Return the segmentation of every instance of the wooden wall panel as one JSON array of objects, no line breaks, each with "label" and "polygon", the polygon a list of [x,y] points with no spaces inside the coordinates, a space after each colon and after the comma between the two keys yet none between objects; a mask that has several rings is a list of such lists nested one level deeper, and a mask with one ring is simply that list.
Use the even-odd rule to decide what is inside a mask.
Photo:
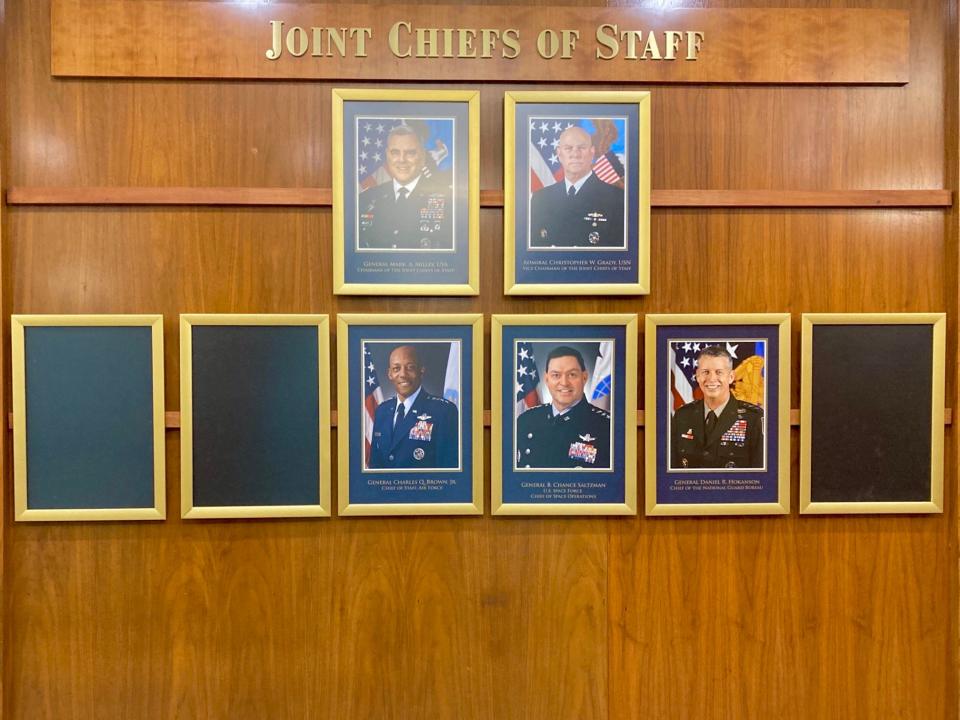
[{"label": "wooden wall panel", "polygon": [[[185,522],[173,517],[161,524],[16,524],[4,508],[5,557],[3,678],[5,718],[348,718],[506,720],[669,718],[957,718],[958,583],[955,430],[950,426],[944,516],[601,519],[416,518]],[[6,147],[3,187],[99,186],[330,187],[329,83],[51,79],[48,2],[6,2]],[[807,311],[957,311],[955,208],[804,209],[656,209],[652,221],[652,294],[641,298],[507,298],[502,295],[502,210],[481,210],[481,295],[476,298],[406,298],[390,302],[396,312],[793,312],[794,378],[799,378],[799,313]],[[333,297],[328,207],[12,207],[6,210],[0,254],[4,323],[12,312],[161,312],[165,314],[167,409],[178,410],[177,315],[182,312],[383,312],[383,298]],[[946,16],[957,13],[955,1],[891,2],[886,7],[911,10],[911,81],[906,87],[654,87],[653,182],[654,189],[777,190],[956,189],[957,140],[946,140],[945,102],[956,102],[956,64],[945,70]],[[482,188],[502,187],[502,91],[535,86],[489,84],[481,86]],[[168,507],[179,507],[179,434],[167,432]],[[951,317],[948,395],[956,399],[956,318]],[[799,382],[793,381],[790,405],[799,406]]]}]

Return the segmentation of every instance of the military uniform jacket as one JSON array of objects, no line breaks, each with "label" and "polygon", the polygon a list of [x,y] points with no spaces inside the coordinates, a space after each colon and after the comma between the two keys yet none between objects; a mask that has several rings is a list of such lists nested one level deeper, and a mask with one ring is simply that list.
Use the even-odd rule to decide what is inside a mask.
[{"label": "military uniform jacket", "polygon": [[433,396],[421,389],[416,401],[404,418],[393,428],[393,423],[397,402],[396,397],[387,400],[378,406],[375,412],[370,461],[370,467],[377,469],[413,469],[458,468],[458,415],[456,406],[447,400]]},{"label": "military uniform jacket", "polygon": [[517,420],[517,467],[522,468],[580,468],[611,469],[610,436],[610,414],[583,399],[565,414],[554,417],[551,403],[540,405],[521,414]]},{"label": "military uniform jacket", "polygon": [[531,204],[531,247],[622,247],[624,243],[624,190],[603,181],[591,174],[574,197],[568,197],[566,193],[566,183],[562,180],[533,194]]},{"label": "military uniform jacket", "polygon": [[448,180],[445,185],[441,178],[422,176],[410,195],[402,200],[396,200],[392,180],[362,192],[359,197],[359,236],[361,248],[404,249],[452,249],[452,207]]},{"label": "military uniform jacket", "polygon": [[671,468],[763,468],[763,409],[731,396],[708,438],[705,431],[704,402],[699,400],[686,404],[675,412],[672,422],[671,433],[672,440],[670,464]]}]

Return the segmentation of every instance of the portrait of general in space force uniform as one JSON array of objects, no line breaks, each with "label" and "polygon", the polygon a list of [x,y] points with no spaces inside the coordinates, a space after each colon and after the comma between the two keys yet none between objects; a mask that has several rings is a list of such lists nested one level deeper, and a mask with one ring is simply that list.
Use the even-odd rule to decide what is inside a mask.
[{"label": "portrait of general in space force uniform", "polygon": [[[450,174],[437,169],[424,145],[424,140],[414,127],[401,123],[389,131],[383,151],[383,166],[389,179],[360,193],[358,199],[358,244],[360,249],[399,250],[453,250],[453,224],[452,179]],[[360,153],[368,152],[361,146]]]}]

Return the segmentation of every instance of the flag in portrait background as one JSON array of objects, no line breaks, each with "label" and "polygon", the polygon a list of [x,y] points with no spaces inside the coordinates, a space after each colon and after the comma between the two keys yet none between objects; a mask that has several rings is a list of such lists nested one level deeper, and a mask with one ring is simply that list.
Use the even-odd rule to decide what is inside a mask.
[{"label": "flag in portrait background", "polygon": [[703,398],[702,393],[695,378],[697,361],[696,356],[704,348],[710,346],[722,346],[733,356],[735,381],[731,392],[736,398],[764,407],[764,383],[765,341],[761,340],[751,341],[681,340],[669,342],[669,359],[671,392],[673,399],[671,412],[688,403]]},{"label": "flag in portrait background", "polygon": [[356,120],[357,126],[357,139],[356,158],[358,193],[392,179],[385,168],[387,138],[391,130],[402,125],[408,126],[420,136],[428,155],[428,161],[423,174],[427,176],[436,171],[451,171],[453,167],[454,137],[454,122],[452,118],[440,119],[372,117],[357,116]]},{"label": "flag in portrait background", "polygon": [[529,157],[530,173],[530,194],[563,179],[563,172],[556,153],[560,134],[569,127],[577,126],[583,128],[593,139],[596,154],[592,171],[603,181],[624,188],[625,165],[625,120],[621,118],[530,118],[530,137]]},{"label": "flag in portrait background", "polygon": [[364,459],[365,467],[369,465],[372,442],[375,411],[379,404],[383,402],[383,397],[375,366],[369,349],[364,345],[363,355],[364,359]]},{"label": "flag in portrait background", "polygon": [[610,412],[613,364],[613,341],[604,341],[599,344],[598,355],[590,381],[591,385],[587,393],[592,404]]}]

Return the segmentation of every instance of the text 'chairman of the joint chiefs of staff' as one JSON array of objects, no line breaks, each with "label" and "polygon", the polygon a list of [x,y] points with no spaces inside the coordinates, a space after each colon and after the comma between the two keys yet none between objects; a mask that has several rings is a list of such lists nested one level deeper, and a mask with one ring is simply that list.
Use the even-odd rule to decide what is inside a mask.
[{"label": "text 'chairman of the joint chiefs of staff'", "polygon": [[591,404],[586,400],[584,392],[589,376],[581,353],[573,347],[559,346],[550,351],[546,359],[545,381],[551,397],[551,402],[534,407],[522,413],[517,420],[516,427],[517,467],[522,468],[560,469],[571,468],[610,469],[610,416],[608,412]]},{"label": "text 'chairman of the joint chiefs of staff'", "polygon": [[730,391],[735,378],[732,355],[721,346],[708,346],[698,353],[695,377],[703,395],[703,399],[690,402],[676,410],[672,419],[670,467],[678,469],[715,468],[762,468],[764,463],[763,426],[763,411],[761,407],[738,399]]},{"label": "text 'chairman of the joint chiefs of staff'", "polygon": [[399,125],[390,131],[387,138],[385,168],[391,179],[364,191],[358,196],[360,248],[415,250],[453,249],[452,208],[449,175],[429,167],[432,163],[419,134],[411,126]]},{"label": "text 'chairman of the joint chiefs of staff'", "polygon": [[570,126],[559,135],[556,153],[565,178],[536,192],[531,197],[530,246],[536,248],[615,248],[624,246],[624,190],[600,179],[592,172],[596,152],[592,137],[580,126]]},{"label": "text 'chairman of the joint chiefs of staff'", "polygon": [[457,468],[459,456],[458,410],[452,402],[430,394],[421,386],[425,370],[413,345],[403,345],[393,349],[388,360],[387,377],[394,386],[397,395],[380,404],[375,411],[369,468],[375,469],[420,469]]}]

